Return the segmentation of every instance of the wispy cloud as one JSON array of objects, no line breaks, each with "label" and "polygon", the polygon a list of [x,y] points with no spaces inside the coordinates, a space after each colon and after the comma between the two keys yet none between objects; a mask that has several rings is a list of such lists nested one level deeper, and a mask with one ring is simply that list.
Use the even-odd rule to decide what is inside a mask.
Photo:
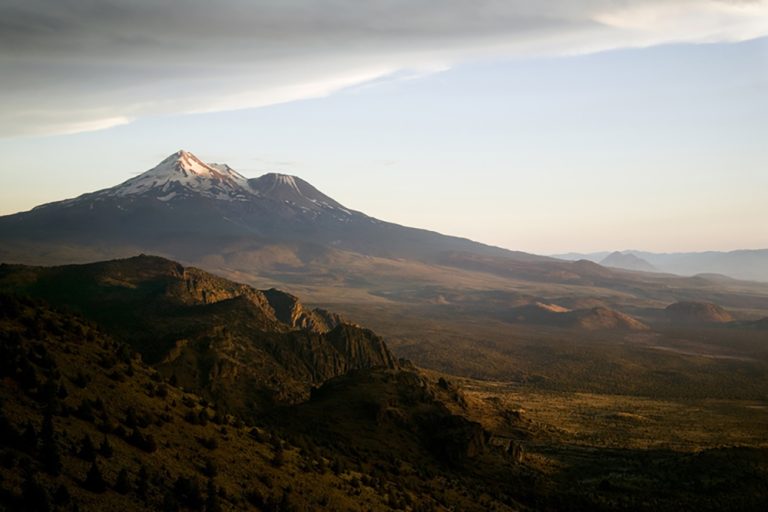
[{"label": "wispy cloud", "polygon": [[331,94],[338,90],[407,71],[411,75],[443,69],[461,61],[483,56],[578,54],[615,48],[647,46],[665,43],[738,41],[768,35],[768,2],[759,0],[560,0],[544,2],[521,0],[331,0],[224,0],[214,3],[203,0],[5,0],[0,6],[0,136],[72,132],[105,128],[146,116],[249,108]]}]

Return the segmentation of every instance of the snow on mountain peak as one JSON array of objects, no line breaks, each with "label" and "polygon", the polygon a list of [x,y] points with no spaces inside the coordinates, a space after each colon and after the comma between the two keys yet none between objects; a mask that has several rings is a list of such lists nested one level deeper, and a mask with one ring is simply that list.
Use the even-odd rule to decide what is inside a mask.
[{"label": "snow on mountain peak", "polygon": [[161,200],[168,200],[180,194],[192,193],[206,197],[222,199],[245,200],[253,194],[246,178],[224,164],[207,164],[190,152],[180,150],[166,158],[153,168],[109,190],[109,195],[121,197],[150,194]]},{"label": "snow on mountain peak", "polygon": [[96,192],[91,195],[98,198],[143,199],[149,199],[173,204],[184,198],[204,198],[225,201],[246,202],[256,200],[272,202],[272,208],[289,208],[306,215],[314,216],[329,213],[341,220],[347,220],[353,213],[299,177],[277,173],[269,173],[257,178],[247,179],[226,164],[206,163],[189,151],[179,150],[164,159],[156,166],[114,187]]}]

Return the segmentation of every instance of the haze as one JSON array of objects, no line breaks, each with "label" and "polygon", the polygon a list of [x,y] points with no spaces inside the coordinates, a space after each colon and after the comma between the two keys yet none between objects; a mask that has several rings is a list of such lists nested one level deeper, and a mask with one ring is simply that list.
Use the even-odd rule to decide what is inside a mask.
[{"label": "haze", "polygon": [[298,2],[220,3],[214,12],[203,2],[156,6],[154,2],[104,2],[95,10],[88,1],[6,1],[0,8],[0,149],[3,155],[0,215],[116,184],[148,168],[177,148],[189,149],[208,161],[225,162],[250,178],[274,170],[301,176],[347,206],[387,220],[463,236],[509,248],[539,253],[634,248],[655,251],[728,250],[768,246],[768,145],[768,3],[707,1],[551,2],[544,8],[532,2],[449,2],[436,14],[430,2]]}]

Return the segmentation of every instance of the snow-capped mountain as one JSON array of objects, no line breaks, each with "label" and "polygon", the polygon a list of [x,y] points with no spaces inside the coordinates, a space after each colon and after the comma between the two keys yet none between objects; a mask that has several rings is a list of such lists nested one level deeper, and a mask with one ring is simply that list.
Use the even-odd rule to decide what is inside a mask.
[{"label": "snow-capped mountain", "polygon": [[[178,207],[180,204],[202,199],[226,202],[239,202],[253,204],[262,201],[280,202],[280,205],[272,205],[273,209],[283,210],[287,207],[302,215],[314,217],[321,213],[333,213],[339,221],[352,214],[352,212],[308,183],[295,176],[270,172],[257,178],[248,179],[226,164],[216,163],[206,163],[188,151],[180,150],[166,158],[156,166],[116,186],[60,202],[43,205],[37,208],[48,208],[54,206],[71,207],[88,202],[92,208],[117,201],[121,210],[131,210],[139,206],[146,206],[146,202],[168,203],[170,208]],[[240,207],[249,208],[245,204]]]},{"label": "snow-capped mountain", "polygon": [[166,158],[155,167],[115,187],[103,191],[103,195],[122,197],[151,194],[161,201],[167,201],[180,194],[193,194],[211,198],[234,200],[248,200],[253,194],[246,178],[224,164],[206,164],[194,155],[184,150],[180,150]]},{"label": "snow-capped mountain", "polygon": [[0,217],[0,261],[56,263],[128,256],[141,252],[154,253],[190,263],[211,259],[246,260],[256,252],[282,247],[278,252],[287,250],[294,265],[306,258],[346,251],[361,255],[443,262],[460,254],[495,256],[523,261],[548,260],[542,257],[492,247],[468,240],[381,221],[346,207],[296,176],[272,173],[249,179],[225,164],[207,163],[187,151],[178,151],[147,171],[118,185],[74,198],[38,206],[31,211]]}]

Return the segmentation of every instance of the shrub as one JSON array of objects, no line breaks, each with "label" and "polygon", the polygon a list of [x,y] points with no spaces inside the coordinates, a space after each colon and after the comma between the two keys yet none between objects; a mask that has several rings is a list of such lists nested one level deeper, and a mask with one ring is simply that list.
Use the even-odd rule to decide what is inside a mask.
[{"label": "shrub", "polygon": [[81,403],[75,411],[74,414],[77,417],[85,421],[89,422],[93,422],[95,418],[91,402],[87,399],[83,399]]},{"label": "shrub", "polygon": [[77,374],[72,380],[75,385],[81,388],[86,388],[91,381],[91,377],[79,370]]},{"label": "shrub", "polygon": [[197,439],[200,444],[206,448],[210,450],[215,450],[218,446],[218,442],[215,437],[198,437]]}]

